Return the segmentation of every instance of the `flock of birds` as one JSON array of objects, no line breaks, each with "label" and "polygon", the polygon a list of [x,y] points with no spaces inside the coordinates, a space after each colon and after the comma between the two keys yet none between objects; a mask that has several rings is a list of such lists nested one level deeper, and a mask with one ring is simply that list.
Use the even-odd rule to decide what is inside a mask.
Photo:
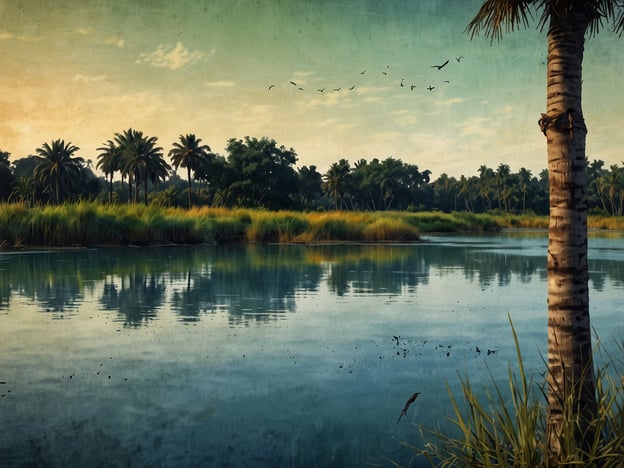
[{"label": "flock of birds", "polygon": [[[348,87],[327,87],[317,88],[315,91],[321,94],[328,92],[338,92],[343,90],[353,91],[356,87],[355,83]],[[411,92],[418,88],[418,85],[411,83],[406,85],[406,78],[401,78],[398,83],[399,87],[409,89]],[[292,80],[289,80],[288,85],[299,91],[306,91],[302,84]],[[450,63],[450,59],[446,59],[443,63],[431,65],[430,68],[435,68],[439,71],[446,67]],[[381,71],[382,76],[389,77],[390,69],[390,65],[387,65],[385,69]],[[432,91],[437,87],[430,83],[425,89]],[[273,83],[268,86],[268,91],[273,90],[277,85],[277,83]],[[464,56],[455,57],[456,62],[459,63],[464,59]],[[359,75],[365,75],[368,70],[362,70]],[[444,80],[443,83],[450,84],[450,80]]]}]

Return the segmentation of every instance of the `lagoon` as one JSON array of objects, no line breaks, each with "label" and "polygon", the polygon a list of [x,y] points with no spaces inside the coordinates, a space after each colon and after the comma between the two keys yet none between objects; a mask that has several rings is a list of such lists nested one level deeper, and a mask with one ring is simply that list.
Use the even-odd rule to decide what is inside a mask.
[{"label": "lagoon", "polygon": [[[449,426],[445,419],[452,412],[446,386],[458,392],[458,376],[469,375],[472,384],[488,383],[489,373],[506,383],[507,368],[516,362],[509,315],[516,327],[528,371],[539,379],[546,347],[546,233],[542,231],[510,231],[488,236],[429,236],[414,244],[180,246],[37,251],[0,253],[0,458],[6,466],[354,466],[420,463],[400,442],[419,443],[419,427]],[[590,307],[593,326],[605,349],[623,341],[624,235],[593,233],[590,240]],[[422,393],[397,425],[397,419],[408,397],[417,390]]]}]

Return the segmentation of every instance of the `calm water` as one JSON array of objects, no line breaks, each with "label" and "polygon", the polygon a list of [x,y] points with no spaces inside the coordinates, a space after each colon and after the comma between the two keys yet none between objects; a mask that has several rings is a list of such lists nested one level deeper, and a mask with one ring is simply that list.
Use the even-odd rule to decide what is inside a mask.
[{"label": "calm water", "polygon": [[[13,466],[364,466],[371,463],[389,465],[384,456],[406,465],[413,454],[400,446],[400,441],[418,442],[418,425],[444,425],[450,410],[446,384],[456,389],[457,375],[469,375],[474,384],[488,381],[487,367],[502,380],[515,355],[508,319],[510,313],[518,332],[529,372],[544,371],[540,355],[545,350],[546,332],[545,233],[519,233],[485,237],[431,237],[416,245],[282,246],[219,246],[104,249],[0,254],[0,465]],[[623,303],[624,281],[624,238],[617,236],[591,238],[590,253],[592,323],[604,344],[624,339]],[[399,423],[395,423],[407,398],[417,390],[422,394]]]}]

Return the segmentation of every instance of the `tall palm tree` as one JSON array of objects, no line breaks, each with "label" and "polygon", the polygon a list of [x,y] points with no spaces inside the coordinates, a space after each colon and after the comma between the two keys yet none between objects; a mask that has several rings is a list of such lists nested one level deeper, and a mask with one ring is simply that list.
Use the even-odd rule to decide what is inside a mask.
[{"label": "tall palm tree", "polygon": [[188,207],[191,208],[191,202],[192,184],[191,171],[195,172],[211,150],[208,145],[200,145],[202,140],[193,134],[179,135],[179,141],[172,144],[173,148],[169,151],[168,155],[172,160],[172,164],[176,169],[180,166],[187,168],[188,190]]},{"label": "tall palm tree", "polygon": [[491,209],[490,195],[493,191],[492,187],[493,187],[495,178],[494,171],[490,168],[485,165],[480,165],[478,172],[479,172],[478,185],[479,195],[484,199],[485,203],[486,211]]},{"label": "tall palm tree", "polygon": [[335,203],[335,209],[338,210],[338,198],[341,202],[339,207],[342,209],[344,200],[344,196],[349,186],[349,178],[351,171],[349,162],[345,159],[342,159],[338,162],[334,162],[323,177],[324,181],[324,191],[332,195]]},{"label": "tall palm tree", "polygon": [[161,147],[156,146],[157,142],[157,137],[147,137],[140,131],[129,129],[123,132],[115,134],[115,142],[121,149],[122,153],[121,168],[122,174],[128,174],[129,180],[134,181],[135,192],[134,193],[134,202],[137,202],[139,197],[139,183],[143,181],[144,189],[144,202],[148,204],[148,181],[154,183],[159,180],[164,180],[170,168],[163,157],[163,151]]},{"label": "tall palm tree", "polygon": [[546,113],[542,114],[539,125],[547,140],[550,207],[549,242],[547,261],[548,279],[548,428],[550,457],[556,460],[561,456],[562,447],[560,439],[564,415],[564,402],[573,401],[572,407],[580,421],[579,442],[583,443],[585,433],[591,434],[591,422],[597,414],[596,390],[592,356],[588,288],[587,242],[587,190],[585,145],[587,130],[584,121],[581,104],[582,66],[585,36],[598,31],[604,20],[612,22],[615,31],[624,32],[624,3],[618,0],[486,0],[466,29],[473,35],[483,32],[493,40],[501,38],[503,32],[527,26],[534,13],[539,14],[539,26],[547,27],[548,52]]},{"label": "tall palm tree", "polygon": [[34,176],[53,193],[54,200],[58,204],[65,198],[65,194],[70,192],[72,186],[77,180],[80,175],[82,166],[84,159],[80,157],[73,157],[74,153],[80,149],[70,143],[66,144],[64,140],[59,139],[52,141],[51,145],[45,142],[36,152],[39,161],[34,170]]},{"label": "tall palm tree", "polygon": [[511,173],[509,164],[500,163],[495,173],[495,181],[498,204],[499,209],[504,208],[507,213],[507,207],[503,205],[503,198],[502,194],[508,182],[509,177]]},{"label": "tall palm tree", "polygon": [[105,146],[96,149],[101,153],[97,156],[98,160],[96,167],[102,170],[105,175],[109,176],[109,203],[112,203],[113,193],[113,176],[116,171],[120,170],[122,159],[122,149],[112,141],[108,140]]}]

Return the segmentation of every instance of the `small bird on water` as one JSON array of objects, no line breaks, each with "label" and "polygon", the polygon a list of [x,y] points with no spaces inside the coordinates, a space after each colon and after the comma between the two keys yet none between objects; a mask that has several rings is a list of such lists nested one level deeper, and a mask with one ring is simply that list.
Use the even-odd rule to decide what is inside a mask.
[{"label": "small bird on water", "polygon": [[407,411],[410,406],[417,398],[420,394],[420,392],[416,392],[408,399],[403,409],[400,414],[399,418],[397,420],[397,425],[404,414],[405,416],[407,412]]}]

